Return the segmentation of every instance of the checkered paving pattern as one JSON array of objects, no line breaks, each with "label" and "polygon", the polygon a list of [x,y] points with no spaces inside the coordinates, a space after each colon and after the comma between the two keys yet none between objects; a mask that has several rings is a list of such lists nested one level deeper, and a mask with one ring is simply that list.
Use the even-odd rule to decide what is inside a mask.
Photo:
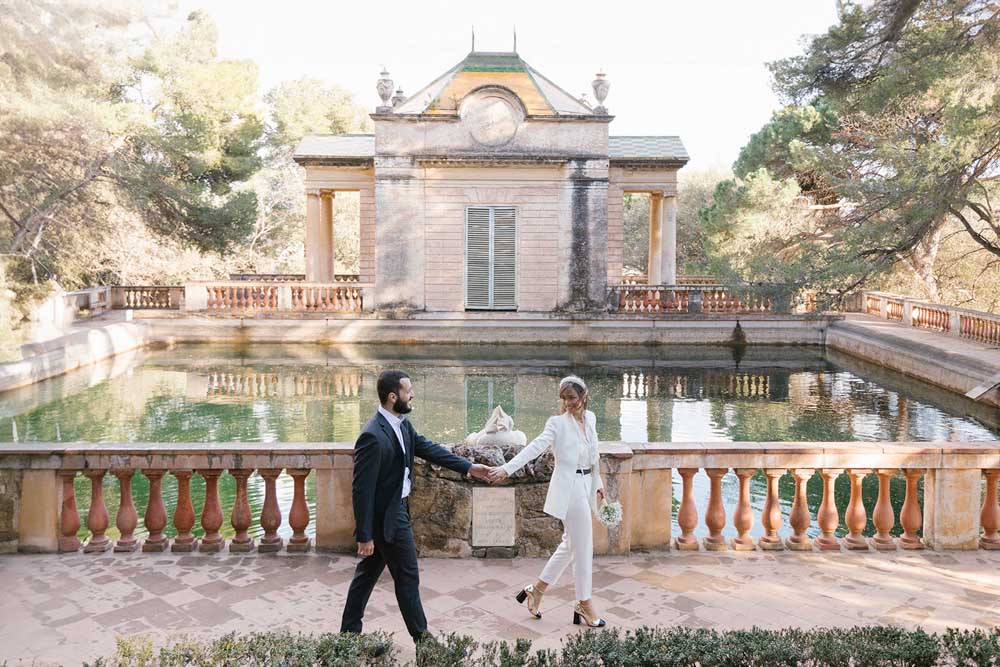
[{"label": "checkered paving pattern", "polygon": [[[5,555],[0,561],[4,585],[0,601],[0,664],[75,664],[114,652],[115,636],[143,633],[162,643],[171,636],[184,635],[208,639],[231,631],[244,632],[286,629],[311,633],[338,630],[344,597],[357,560],[345,555],[94,555]],[[1000,624],[1000,574],[995,556],[986,552],[918,553],[684,553],[671,552],[595,559],[594,602],[612,627],[630,628],[646,624],[697,626],[724,629],[894,624],[940,631],[947,627],[987,627]],[[571,570],[545,596],[539,621],[512,600],[518,586],[533,581],[542,568],[543,560],[421,559],[422,596],[432,632],[468,633],[481,640],[530,638],[538,648],[558,648],[563,638],[580,629],[571,625],[573,595]],[[395,603],[390,575],[386,571],[370,601],[364,629],[393,632],[404,660],[412,657],[414,651]]]}]

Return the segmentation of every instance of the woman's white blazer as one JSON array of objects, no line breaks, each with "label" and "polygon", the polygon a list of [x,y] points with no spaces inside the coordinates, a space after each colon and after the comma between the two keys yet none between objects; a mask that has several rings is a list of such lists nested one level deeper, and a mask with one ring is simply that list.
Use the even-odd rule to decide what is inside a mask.
[{"label": "woman's white blazer", "polygon": [[604,487],[599,472],[599,456],[597,448],[596,417],[590,410],[585,412],[585,423],[591,445],[584,439],[582,432],[571,414],[566,413],[549,418],[542,433],[524,448],[513,458],[501,467],[509,476],[552,446],[554,454],[554,466],[543,510],[544,512],[561,520],[565,519],[570,501],[581,449],[586,450],[591,472],[586,478],[590,481],[589,500],[593,512],[597,512],[596,493]]}]

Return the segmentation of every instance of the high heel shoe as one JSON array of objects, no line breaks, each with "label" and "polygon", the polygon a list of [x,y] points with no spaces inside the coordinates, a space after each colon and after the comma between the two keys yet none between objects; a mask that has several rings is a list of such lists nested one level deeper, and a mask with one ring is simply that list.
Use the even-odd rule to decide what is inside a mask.
[{"label": "high heel shoe", "polygon": [[603,627],[607,624],[605,620],[597,616],[595,611],[590,607],[589,602],[586,606],[578,601],[574,608],[573,622],[575,625],[586,624],[588,627],[595,628]]},{"label": "high heel shoe", "polygon": [[543,595],[543,591],[538,591],[534,586],[528,585],[517,594],[515,598],[518,603],[524,603],[527,599],[527,605],[529,612],[536,618],[540,619],[542,616],[540,610],[540,603]]}]

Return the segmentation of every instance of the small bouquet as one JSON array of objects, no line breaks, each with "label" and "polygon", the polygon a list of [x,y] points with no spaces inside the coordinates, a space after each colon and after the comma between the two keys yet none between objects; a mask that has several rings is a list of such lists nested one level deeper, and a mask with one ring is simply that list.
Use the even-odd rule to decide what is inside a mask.
[{"label": "small bouquet", "polygon": [[604,525],[610,527],[618,525],[621,521],[623,513],[621,504],[617,501],[609,502],[605,501],[598,510],[597,519]]}]

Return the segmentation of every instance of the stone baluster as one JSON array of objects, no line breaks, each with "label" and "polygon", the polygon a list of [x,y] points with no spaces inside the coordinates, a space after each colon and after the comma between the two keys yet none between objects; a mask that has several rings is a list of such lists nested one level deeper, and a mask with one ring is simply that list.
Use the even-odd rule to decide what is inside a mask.
[{"label": "stone baluster", "polygon": [[851,485],[850,500],[845,515],[845,520],[849,533],[844,540],[845,546],[851,550],[869,550],[869,545],[863,534],[867,521],[867,515],[862,496],[862,482],[864,477],[872,471],[868,469],[848,469],[847,473],[850,478]]},{"label": "stone baluster", "polygon": [[810,518],[806,493],[807,489],[807,483],[814,473],[814,469],[793,469],[792,474],[795,480],[795,493],[792,508],[790,514],[790,524],[793,529],[793,535],[786,540],[786,546],[790,549],[796,551],[810,551],[812,547],[812,540],[807,536],[806,532],[810,525]]},{"label": "stone baluster", "polygon": [[260,523],[265,535],[261,538],[258,548],[258,553],[271,553],[280,551],[284,542],[277,533],[282,517],[277,500],[276,487],[276,480],[281,473],[281,469],[263,469],[258,471],[265,483],[265,498],[260,517]]},{"label": "stone baluster", "polygon": [[726,540],[722,534],[726,520],[722,496],[722,479],[728,473],[728,468],[705,469],[710,479],[710,496],[705,518],[706,524],[709,529],[709,534],[704,540],[705,549],[711,551],[721,551],[729,549]]},{"label": "stone baluster", "polygon": [[247,493],[248,478],[252,473],[252,469],[233,469],[229,472],[236,480],[236,493],[231,516],[231,523],[235,531],[235,535],[230,544],[230,553],[244,553],[252,551],[254,547],[254,539],[247,533],[252,521],[252,516]]},{"label": "stone baluster", "polygon": [[225,542],[219,531],[223,522],[223,517],[218,490],[218,482],[223,470],[202,469],[197,471],[205,480],[205,501],[201,517],[201,525],[204,533],[199,546],[199,552],[212,553],[220,551],[225,547]]},{"label": "stone baluster", "polygon": [[84,549],[84,553],[103,553],[112,548],[112,543],[105,533],[109,524],[109,515],[104,499],[102,485],[106,470],[85,470],[84,475],[91,481],[91,502],[87,518],[87,525],[92,534]]},{"label": "stone baluster", "polygon": [[678,513],[678,521],[682,534],[675,539],[675,547],[680,550],[699,550],[699,544],[693,533],[698,519],[693,493],[693,477],[697,472],[698,468],[682,468],[677,470],[682,478],[682,498]]},{"label": "stone baluster", "polygon": [[310,471],[306,469],[289,469],[288,473],[292,476],[294,483],[293,501],[289,515],[289,524],[293,531],[293,535],[288,539],[287,552],[307,552],[310,548],[311,540],[306,536],[305,531],[309,523],[309,516],[305,490],[305,481]]},{"label": "stone baluster", "polygon": [[837,551],[841,550],[841,545],[835,534],[839,523],[839,515],[835,498],[835,481],[843,471],[842,469],[824,469],[819,472],[823,480],[823,497],[817,515],[817,520],[822,534],[814,541],[821,551]]},{"label": "stone baluster", "polygon": [[984,471],[986,479],[986,491],[981,512],[981,522],[983,533],[979,540],[979,546],[984,549],[993,550],[1000,549],[1000,537],[997,532],[1000,522],[1000,510],[998,506],[997,483],[1000,478],[1000,469],[988,469]]},{"label": "stone baluster", "polygon": [[191,497],[190,484],[193,473],[189,468],[184,470],[176,470],[172,472],[177,480],[178,487],[177,492],[177,504],[174,514],[173,524],[177,532],[171,551],[181,553],[189,553],[195,551],[199,545],[199,541],[193,534],[192,530],[195,523],[195,514]]},{"label": "stone baluster", "polygon": [[75,470],[61,470],[57,473],[62,481],[62,500],[60,516],[60,524],[59,553],[75,552],[80,549],[81,543],[77,536],[81,523],[75,499],[74,480],[79,471]]},{"label": "stone baluster", "polygon": [[114,552],[131,553],[138,547],[138,541],[133,534],[138,523],[138,517],[132,494],[132,479],[134,475],[134,470],[128,469],[116,469],[111,472],[119,480],[120,498],[120,503],[116,518],[116,526],[121,534],[114,546]]},{"label": "stone baluster", "polygon": [[762,550],[784,550],[784,543],[778,534],[782,523],[782,516],[779,497],[778,480],[785,473],[785,469],[765,469],[764,472],[767,478],[767,490],[764,508],[762,514],[762,523],[766,533],[758,539],[758,543]]},{"label": "stone baluster", "polygon": [[904,531],[898,542],[904,550],[914,550],[923,549],[925,545],[922,540],[917,534],[922,524],[922,516],[918,500],[918,482],[924,471],[920,469],[905,469],[906,487],[904,502],[900,514],[900,522]]},{"label": "stone baluster", "polygon": [[756,546],[749,532],[753,525],[753,513],[750,499],[749,488],[750,479],[757,473],[756,469],[744,469],[740,468],[735,470],[737,476],[739,480],[739,491],[737,505],[734,511],[733,523],[739,535],[731,540],[731,548],[738,551],[755,551]]},{"label": "stone baluster", "polygon": [[890,491],[891,479],[899,471],[895,469],[876,469],[879,481],[879,489],[878,498],[873,513],[873,520],[876,530],[876,534],[871,540],[872,547],[880,551],[889,551],[897,549],[896,540],[890,535],[895,522],[895,517],[890,498]]},{"label": "stone baluster", "polygon": [[169,541],[163,532],[167,522],[167,515],[162,496],[162,479],[166,472],[165,470],[149,470],[145,469],[141,471],[149,481],[149,496],[146,510],[144,514],[144,523],[148,536],[143,542],[141,549],[143,553],[157,553],[165,551],[169,545]]}]

